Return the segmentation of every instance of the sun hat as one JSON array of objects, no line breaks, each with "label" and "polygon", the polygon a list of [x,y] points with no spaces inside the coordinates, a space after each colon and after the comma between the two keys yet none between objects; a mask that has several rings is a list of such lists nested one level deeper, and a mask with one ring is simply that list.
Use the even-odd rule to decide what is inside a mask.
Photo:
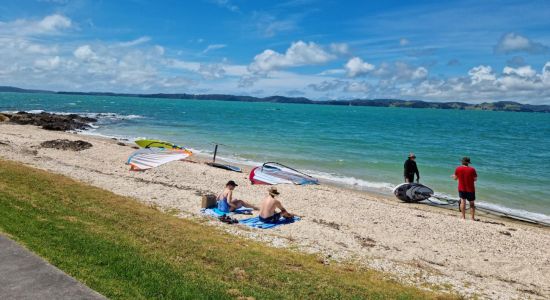
[{"label": "sun hat", "polygon": [[227,182],[226,186],[233,186],[235,187],[239,185],[234,182],[236,181],[231,180]]},{"label": "sun hat", "polygon": [[268,190],[269,194],[272,195],[279,195],[280,193],[278,192],[276,187],[270,187]]},{"label": "sun hat", "polygon": [[408,157],[411,158],[416,158],[416,155],[412,152],[410,152]]}]

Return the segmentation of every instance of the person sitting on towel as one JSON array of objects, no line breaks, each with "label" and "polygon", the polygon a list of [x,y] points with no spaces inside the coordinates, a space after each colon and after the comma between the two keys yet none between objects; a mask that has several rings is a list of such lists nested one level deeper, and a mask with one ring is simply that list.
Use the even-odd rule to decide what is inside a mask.
[{"label": "person sitting on towel", "polygon": [[[268,195],[263,201],[260,206],[259,220],[265,223],[274,223],[279,221],[280,217],[288,218],[292,218],[295,216],[287,211],[282,205],[280,201],[275,198],[279,193],[275,187],[270,187],[268,190]],[[276,208],[280,210],[280,212],[276,212]]]},{"label": "person sitting on towel", "polygon": [[217,196],[217,201],[218,209],[224,212],[232,212],[239,208],[244,207],[248,207],[258,211],[257,207],[242,200],[234,199],[233,196],[233,191],[238,185],[233,180],[227,181],[227,183],[222,193]]}]

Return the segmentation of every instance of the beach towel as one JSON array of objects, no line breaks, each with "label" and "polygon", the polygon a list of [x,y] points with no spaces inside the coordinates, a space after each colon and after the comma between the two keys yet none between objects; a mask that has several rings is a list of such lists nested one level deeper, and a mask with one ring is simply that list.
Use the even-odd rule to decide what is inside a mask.
[{"label": "beach towel", "polygon": [[255,217],[247,219],[241,220],[238,223],[243,224],[254,228],[267,229],[273,228],[281,225],[293,223],[300,220],[300,218],[299,217],[295,217],[291,219],[287,219],[283,217],[282,217],[275,223],[265,223],[259,220],[259,217]]},{"label": "beach towel", "polygon": [[217,208],[205,208],[201,209],[201,213],[208,216],[215,217],[219,217],[225,215],[229,216],[235,214],[243,214],[248,215],[252,214],[253,208],[242,207],[237,209],[233,212],[226,212],[222,211]]}]

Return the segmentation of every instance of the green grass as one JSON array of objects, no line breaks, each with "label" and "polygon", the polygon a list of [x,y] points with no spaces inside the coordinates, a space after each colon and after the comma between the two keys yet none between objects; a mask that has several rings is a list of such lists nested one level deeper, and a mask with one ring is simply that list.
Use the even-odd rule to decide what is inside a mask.
[{"label": "green grass", "polygon": [[215,228],[193,221],[180,219],[139,203],[135,200],[77,182],[66,177],[49,173],[11,162],[0,160],[0,231],[21,243],[56,266],[107,297],[114,299],[244,299],[251,297],[261,299],[454,299],[452,295],[427,292],[386,279],[382,273],[358,268],[352,265],[337,264],[323,265],[316,256],[283,249],[277,249],[227,234]]}]

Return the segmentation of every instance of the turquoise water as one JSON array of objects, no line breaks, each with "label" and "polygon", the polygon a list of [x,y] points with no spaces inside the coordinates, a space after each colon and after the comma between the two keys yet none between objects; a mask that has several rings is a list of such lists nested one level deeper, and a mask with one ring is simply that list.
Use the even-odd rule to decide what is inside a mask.
[{"label": "turquoise water", "polygon": [[122,97],[0,93],[0,111],[43,110],[51,112],[108,113],[91,133],[128,138],[142,137],[165,139],[204,152],[212,151],[214,142],[223,144],[220,149],[222,157],[253,164],[268,161],[275,161],[309,171],[320,177],[361,188],[389,192],[392,186],[402,181],[403,163],[409,151],[416,152],[422,182],[440,193],[456,196],[456,184],[450,177],[462,156],[470,156],[479,174],[477,198],[485,203],[550,215],[550,114],[362,107],[208,101],[153,99]]}]

